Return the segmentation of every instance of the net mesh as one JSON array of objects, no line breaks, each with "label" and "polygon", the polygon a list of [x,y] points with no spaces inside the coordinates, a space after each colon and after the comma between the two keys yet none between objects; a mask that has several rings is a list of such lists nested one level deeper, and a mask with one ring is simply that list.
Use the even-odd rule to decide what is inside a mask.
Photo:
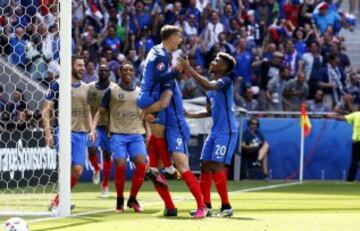
[{"label": "net mesh", "polygon": [[[58,174],[58,158],[56,149],[46,145],[43,133],[42,109],[50,84],[59,76],[59,35],[58,31],[59,19],[59,4],[57,0],[37,1],[0,0],[0,215],[16,213],[33,215],[47,212],[49,203],[57,190]],[[53,110],[52,115],[56,114]]]}]

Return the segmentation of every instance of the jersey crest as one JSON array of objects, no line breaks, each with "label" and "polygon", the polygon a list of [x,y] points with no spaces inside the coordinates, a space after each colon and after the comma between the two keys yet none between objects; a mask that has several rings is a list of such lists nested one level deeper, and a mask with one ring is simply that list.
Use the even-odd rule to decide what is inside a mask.
[{"label": "jersey crest", "polygon": [[159,71],[163,71],[165,68],[165,64],[163,62],[159,62],[161,63],[158,63],[156,67]]}]

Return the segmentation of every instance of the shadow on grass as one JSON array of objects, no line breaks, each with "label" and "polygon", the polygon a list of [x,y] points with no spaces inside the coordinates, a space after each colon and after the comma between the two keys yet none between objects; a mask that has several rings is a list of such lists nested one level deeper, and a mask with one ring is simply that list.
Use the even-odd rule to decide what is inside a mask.
[{"label": "shadow on grass", "polygon": [[67,228],[74,228],[83,225],[93,223],[98,223],[102,222],[102,221],[88,217],[77,217],[76,219],[82,221],[78,221],[70,224],[60,225],[49,227],[41,229],[30,229],[33,230],[38,231],[42,231],[57,230]]}]

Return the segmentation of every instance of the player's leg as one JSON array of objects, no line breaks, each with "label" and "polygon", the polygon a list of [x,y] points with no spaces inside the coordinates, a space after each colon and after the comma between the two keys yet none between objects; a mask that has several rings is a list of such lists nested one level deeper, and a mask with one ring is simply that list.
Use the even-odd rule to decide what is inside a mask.
[{"label": "player's leg", "polygon": [[107,198],[109,195],[109,186],[108,188],[109,183],[109,179],[110,177],[112,164],[111,153],[110,151],[103,150],[102,154],[103,156],[103,175],[101,185],[101,195],[103,198]]},{"label": "player's leg", "polygon": [[217,216],[222,217],[229,217],[233,215],[233,210],[230,203],[228,195],[228,183],[227,177],[225,173],[225,164],[230,164],[234,153],[237,141],[237,133],[218,135],[214,138],[215,148],[213,154],[212,160],[213,178],[216,188],[221,200],[221,208],[217,215]]},{"label": "player's leg", "polygon": [[99,148],[94,146],[95,147],[88,147],[88,153],[89,157],[88,157],[91,164],[93,168],[93,173],[92,182],[95,184],[99,184],[100,182],[100,167],[98,159],[99,158],[98,151],[99,153]]},{"label": "player's leg", "polygon": [[212,168],[211,162],[207,161],[202,161],[201,164],[200,168],[201,172],[200,177],[200,184],[204,202],[206,206],[208,209],[212,209],[211,199],[211,195],[212,177],[212,171],[211,166]]},{"label": "player's leg", "polygon": [[190,170],[188,163],[188,156],[184,153],[178,152],[176,152],[172,154],[177,170],[179,171],[189,190],[191,192],[195,199],[197,204],[197,210],[193,216],[195,218],[204,218],[207,214],[208,210],[205,204],[204,205],[203,197],[199,181],[198,180],[195,176]]},{"label": "player's leg", "polygon": [[[200,168],[201,172],[200,177],[200,184],[203,196],[204,202],[206,204],[207,208],[211,209],[212,208],[211,203],[211,194],[212,172],[212,164],[211,159],[212,161],[212,155],[214,148],[214,138],[213,140],[211,133],[207,138],[204,145],[202,150],[200,160],[201,158],[201,163]],[[210,215],[210,209],[208,215]]]},{"label": "player's leg", "polygon": [[143,136],[139,134],[140,135],[127,135],[129,141],[127,146],[127,150],[129,155],[135,166],[135,170],[133,174],[129,200],[128,199],[127,205],[129,208],[133,208],[135,212],[142,212],[143,210],[137,200],[137,195],[143,183],[146,171],[146,150]]},{"label": "player's leg", "polygon": [[102,160],[103,169],[102,171],[103,173],[101,185],[101,196],[105,198],[108,197],[109,191],[108,184],[111,172],[112,163],[111,154],[110,139],[107,135],[107,129],[105,128],[101,128],[99,133],[98,134],[100,141],[100,146],[102,150],[102,156],[103,162]]},{"label": "player's leg", "polygon": [[[82,174],[83,170],[83,166],[85,166],[86,153],[87,143],[87,134],[85,133],[80,133],[72,132],[71,135],[71,174],[70,178],[71,188],[72,188],[76,185],[78,180]],[[57,194],[56,196],[52,201],[49,207],[49,211],[57,208],[59,203],[59,197]],[[74,208],[74,205],[71,205],[71,208]]]},{"label": "player's leg", "polygon": [[167,216],[176,216],[177,214],[177,209],[176,209],[170,194],[168,186],[167,181],[163,175],[158,171],[158,168],[159,160],[156,148],[155,141],[156,137],[153,135],[151,135],[147,148],[149,157],[149,170],[148,174],[147,174],[152,181],[155,189],[164,202],[165,206],[164,215]]},{"label": "player's leg", "polygon": [[85,166],[86,154],[87,143],[88,139],[88,135],[85,133],[75,133],[71,135],[72,143],[72,167],[71,172],[72,170],[71,179],[71,188],[72,188],[76,185],[77,181],[80,177],[82,174],[83,170],[83,166]]},{"label": "player's leg", "polygon": [[92,180],[94,184],[99,184],[100,182],[100,167],[98,159],[99,157],[99,148],[100,140],[99,129],[97,129],[97,133],[98,133],[96,140],[90,143],[89,141],[88,153],[89,159],[89,160],[93,168],[93,175]]},{"label": "player's leg", "polygon": [[202,194],[200,184],[198,180],[195,176],[190,170],[189,166],[188,149],[187,144],[190,138],[190,131],[186,124],[180,130],[177,128],[167,127],[166,135],[169,147],[169,150],[172,154],[173,159],[176,167],[189,189],[192,194],[195,198],[197,203],[197,210],[193,217],[196,218],[204,218],[206,215],[208,210],[204,203]]},{"label": "player's leg", "polygon": [[[148,143],[147,150],[148,150],[149,160],[149,170],[147,174],[147,175],[152,181],[155,189],[158,193],[161,198],[164,202],[165,206],[164,212],[164,216],[177,216],[177,210],[174,204],[170,194],[168,186],[167,181],[163,175],[158,171],[159,157],[157,152],[156,141],[156,136],[152,134]],[[157,132],[155,129],[155,134],[160,135]]]},{"label": "player's leg", "polygon": [[154,137],[155,146],[156,148],[159,160],[161,160],[163,164],[165,172],[170,178],[176,178],[176,171],[174,167],[171,162],[171,155],[169,154],[168,147],[165,135],[165,126],[164,126],[166,119],[166,115],[165,111],[162,111],[157,114],[158,119],[156,123],[150,125],[151,132]]},{"label": "player's leg", "polygon": [[126,154],[127,150],[126,147],[126,143],[122,138],[120,134],[113,134],[111,137],[110,141],[111,151],[113,155],[114,165],[115,166],[114,181],[115,186],[117,195],[116,209],[114,210],[117,212],[124,212],[124,190],[126,175]]}]

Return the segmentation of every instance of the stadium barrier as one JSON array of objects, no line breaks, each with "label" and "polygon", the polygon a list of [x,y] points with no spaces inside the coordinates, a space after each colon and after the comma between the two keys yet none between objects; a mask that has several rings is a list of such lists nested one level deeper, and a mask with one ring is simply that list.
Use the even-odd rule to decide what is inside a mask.
[{"label": "stadium barrier", "polygon": [[[347,172],[351,157],[351,138],[352,130],[350,125],[345,122],[326,119],[311,119],[312,128],[311,133],[305,140],[304,153],[304,179],[309,180],[344,180]],[[260,118],[261,130],[270,146],[269,165],[270,174],[272,179],[299,179],[300,149],[300,125],[299,118]],[[190,166],[193,171],[199,172],[199,160],[202,147],[208,133],[202,133],[192,134],[189,145],[190,155]],[[209,131],[211,125],[208,120],[198,120],[197,124],[190,121],[190,125],[198,126],[193,130],[200,130]],[[92,171],[88,163],[85,170],[81,178],[84,181],[91,181]],[[234,161],[235,167],[234,178],[238,181],[240,174],[240,165],[239,161]],[[242,128],[240,130],[245,131],[247,128],[247,117],[241,119]],[[128,163],[127,170],[127,179],[131,178],[133,166]],[[239,149],[234,158],[239,160]],[[209,129],[202,129],[207,126]]]}]

